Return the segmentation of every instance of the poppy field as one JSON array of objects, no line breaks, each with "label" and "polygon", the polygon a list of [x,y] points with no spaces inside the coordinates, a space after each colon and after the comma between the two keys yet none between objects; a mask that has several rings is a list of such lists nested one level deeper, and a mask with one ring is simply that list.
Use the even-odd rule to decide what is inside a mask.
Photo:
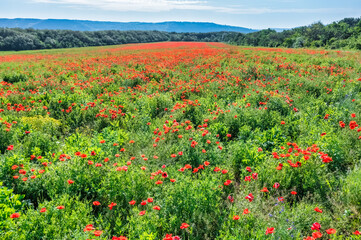
[{"label": "poppy field", "polygon": [[188,42],[165,42],[102,47],[0,53],[0,239],[85,239],[142,240],[289,239],[361,239],[361,84],[361,52],[241,47],[218,43]]}]

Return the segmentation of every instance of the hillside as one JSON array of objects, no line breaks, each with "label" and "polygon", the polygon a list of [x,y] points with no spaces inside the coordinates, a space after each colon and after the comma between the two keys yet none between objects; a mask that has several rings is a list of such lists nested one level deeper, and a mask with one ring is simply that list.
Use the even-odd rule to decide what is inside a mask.
[{"label": "hillside", "polygon": [[168,22],[153,23],[141,22],[116,22],[94,21],[79,20],[57,19],[32,19],[22,18],[12,19],[2,18],[0,21],[0,27],[9,28],[20,28],[27,29],[25,28],[42,29],[62,30],[85,31],[119,30],[121,31],[136,30],[148,31],[151,30],[170,32],[213,32],[230,31],[244,33],[248,33],[258,31],[252,29],[241,27],[232,26],[203,22],[176,22],[172,21]]}]

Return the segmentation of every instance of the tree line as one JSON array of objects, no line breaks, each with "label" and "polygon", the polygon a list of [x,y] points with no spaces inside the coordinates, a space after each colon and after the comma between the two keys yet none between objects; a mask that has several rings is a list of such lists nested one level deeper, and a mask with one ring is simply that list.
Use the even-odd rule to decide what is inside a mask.
[{"label": "tree line", "polygon": [[320,22],[305,26],[279,32],[269,29],[247,34],[231,32],[191,33],[184,33],[153,31],[118,31],[114,30],[102,31],[82,31],[60,30],[45,30],[10,28],[0,28],[0,50],[4,51],[15,50],[15,51],[22,50],[45,49],[99,46],[133,43],[141,43],[167,41],[192,41],[215,42],[224,42],[238,45],[249,46],[280,47],[298,48],[303,47],[321,47],[333,49],[361,49],[361,18],[346,18],[342,20],[325,25]]}]

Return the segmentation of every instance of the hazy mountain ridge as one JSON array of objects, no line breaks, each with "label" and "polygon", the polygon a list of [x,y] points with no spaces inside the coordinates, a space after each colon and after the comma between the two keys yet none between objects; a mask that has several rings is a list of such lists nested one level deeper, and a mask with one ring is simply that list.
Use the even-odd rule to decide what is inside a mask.
[{"label": "hazy mountain ridge", "polygon": [[79,20],[57,19],[39,19],[17,18],[16,19],[0,18],[0,27],[7,28],[20,28],[27,29],[25,28],[42,29],[63,30],[86,31],[118,30],[128,31],[129,30],[153,30],[171,32],[215,32],[228,31],[246,33],[256,32],[257,30],[248,28],[224,25],[206,22],[178,22],[172,21],[155,23],[141,22],[113,22],[97,21]]}]

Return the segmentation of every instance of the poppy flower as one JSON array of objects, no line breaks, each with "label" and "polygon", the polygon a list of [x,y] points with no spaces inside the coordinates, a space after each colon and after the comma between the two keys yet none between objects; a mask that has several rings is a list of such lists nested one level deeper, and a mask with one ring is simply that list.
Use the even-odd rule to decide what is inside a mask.
[{"label": "poppy flower", "polygon": [[275,229],[273,227],[269,228],[267,226],[266,234],[265,232],[266,235],[271,234],[273,234]]},{"label": "poppy flower", "polygon": [[131,205],[135,205],[136,201],[134,200],[132,200],[128,203]]},{"label": "poppy flower", "polygon": [[143,200],[141,203],[142,206],[143,204],[143,206],[147,204],[147,202]]},{"label": "poppy flower", "polygon": [[245,215],[250,213],[250,212],[247,207],[245,210],[244,208],[243,214]]},{"label": "poppy flower", "polygon": [[75,182],[72,180],[68,180],[68,182],[67,180],[68,184],[73,184]]},{"label": "poppy flower", "polygon": [[113,207],[117,205],[117,203],[113,203],[113,202],[107,206],[110,208],[108,209],[112,210]]},{"label": "poppy flower", "polygon": [[139,213],[140,217],[141,216],[145,215],[146,211],[145,210],[140,212]]},{"label": "poppy flower", "polygon": [[316,207],[314,210],[317,212],[322,213],[323,212],[320,208]]},{"label": "poppy flower", "polygon": [[94,206],[98,206],[101,205],[99,201],[94,201],[93,204]]},{"label": "poppy flower", "polygon": [[14,213],[10,215],[11,216],[9,217],[14,219],[15,218],[19,218],[20,216],[20,214],[18,213]]},{"label": "poppy flower", "polygon": [[281,186],[280,185],[277,181],[275,184],[274,182],[273,188],[277,189]]},{"label": "poppy flower", "polygon": [[181,229],[185,229],[189,227],[190,225],[186,223],[181,223],[183,224],[180,226]]},{"label": "poppy flower", "polygon": [[261,190],[259,191],[263,192],[269,192],[269,190],[265,187]]},{"label": "poppy flower", "polygon": [[293,195],[296,195],[298,193],[295,191],[291,191],[292,196]]},{"label": "poppy flower", "polygon": [[228,181],[224,182],[224,185],[227,186],[231,184],[233,182],[230,180],[226,180]]},{"label": "poppy flower", "polygon": [[332,228],[325,230],[327,234],[331,235],[329,234],[335,234],[336,232],[336,230]]},{"label": "poppy flower", "polygon": [[159,211],[160,209],[160,207],[158,206],[154,206],[153,209]]},{"label": "poppy flower", "polygon": [[159,180],[154,183],[158,185],[163,183],[164,182]]},{"label": "poppy flower", "polygon": [[322,237],[322,233],[317,231],[318,232],[313,232],[312,235],[313,238],[318,239],[316,238],[321,238]]},{"label": "poppy flower", "polygon": [[86,226],[83,230],[84,232],[89,231],[95,230],[94,229],[92,224],[88,224],[90,225],[86,225]]},{"label": "poppy flower", "polygon": [[96,236],[99,236],[104,232],[100,230],[96,230],[96,232],[95,230],[93,234]]},{"label": "poppy flower", "polygon": [[252,202],[254,199],[254,197],[252,193],[251,193],[244,198],[250,201],[248,202]]},{"label": "poppy flower", "polygon": [[61,205],[62,206],[58,206],[55,208],[60,209],[64,209],[65,207]]},{"label": "poppy flower", "polygon": [[239,220],[240,218],[238,215],[234,215],[233,218],[233,220]]},{"label": "poppy flower", "polygon": [[311,226],[311,230],[318,230],[319,231],[321,227],[321,225],[317,222],[313,223],[313,225]]},{"label": "poppy flower", "polygon": [[14,147],[15,146],[11,145],[7,147],[7,150],[10,150],[8,151],[13,150]]},{"label": "poppy flower", "polygon": [[361,231],[360,233],[357,229],[356,231],[352,233],[355,235],[361,235]]}]

